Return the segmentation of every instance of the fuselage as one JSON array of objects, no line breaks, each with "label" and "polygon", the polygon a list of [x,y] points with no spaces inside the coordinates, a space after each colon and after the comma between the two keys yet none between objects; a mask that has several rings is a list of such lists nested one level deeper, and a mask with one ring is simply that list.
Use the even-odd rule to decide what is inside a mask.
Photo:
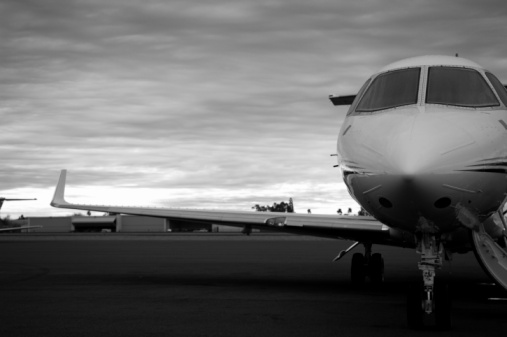
[{"label": "fuselage", "polygon": [[372,215],[389,226],[412,232],[427,232],[446,233],[464,226],[458,215],[461,211],[483,220],[503,206],[507,190],[507,91],[492,74],[475,63],[461,58],[435,56],[409,59],[392,64],[370,78],[359,92],[346,117],[340,132],[338,142],[338,156],[344,180],[352,196]]}]

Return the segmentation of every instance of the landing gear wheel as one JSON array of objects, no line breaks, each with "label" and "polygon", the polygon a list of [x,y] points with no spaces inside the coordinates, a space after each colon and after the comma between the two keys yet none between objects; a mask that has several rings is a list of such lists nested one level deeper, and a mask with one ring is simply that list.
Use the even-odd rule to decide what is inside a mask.
[{"label": "landing gear wheel", "polygon": [[365,260],[365,258],[363,254],[359,253],[355,253],[352,258],[351,265],[351,280],[354,285],[360,285],[364,284],[366,275]]},{"label": "landing gear wheel", "polygon": [[412,329],[419,330],[423,328],[424,324],[424,313],[422,301],[424,294],[421,286],[418,284],[410,287],[408,291],[407,300],[407,317],[408,327]]},{"label": "landing gear wheel", "polygon": [[407,319],[408,327],[412,329],[419,330],[423,329],[427,323],[434,326],[437,330],[447,330],[451,329],[451,299],[449,293],[448,286],[443,284],[437,284],[434,289],[434,294],[432,306],[434,311],[430,314],[426,313],[424,309],[424,302],[426,295],[422,284],[417,284],[412,286],[409,290],[407,298]]},{"label": "landing gear wheel", "polygon": [[381,284],[384,280],[384,261],[381,254],[380,253],[376,253],[371,256],[369,266],[368,265],[369,271],[369,277],[372,282],[376,284]]},{"label": "landing gear wheel", "polygon": [[449,330],[451,327],[451,299],[447,283],[435,287],[435,299],[434,297],[435,305],[435,322],[437,329],[442,330]]}]

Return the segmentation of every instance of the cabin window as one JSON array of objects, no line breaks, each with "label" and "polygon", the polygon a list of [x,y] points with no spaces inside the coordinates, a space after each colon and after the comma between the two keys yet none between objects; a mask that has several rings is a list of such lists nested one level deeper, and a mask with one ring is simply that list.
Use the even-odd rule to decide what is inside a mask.
[{"label": "cabin window", "polygon": [[400,70],[392,71],[379,75],[374,79],[356,108],[356,112],[372,112],[385,109],[393,108],[406,105],[417,104],[420,73],[420,68],[409,68]]},{"label": "cabin window", "polygon": [[504,105],[507,106],[507,90],[499,80],[492,74],[488,72],[487,71],[486,75],[493,86]]},{"label": "cabin window", "polygon": [[499,104],[494,94],[481,74],[475,70],[466,68],[448,67],[429,67],[426,103],[459,106],[476,108],[485,107],[498,106]]}]

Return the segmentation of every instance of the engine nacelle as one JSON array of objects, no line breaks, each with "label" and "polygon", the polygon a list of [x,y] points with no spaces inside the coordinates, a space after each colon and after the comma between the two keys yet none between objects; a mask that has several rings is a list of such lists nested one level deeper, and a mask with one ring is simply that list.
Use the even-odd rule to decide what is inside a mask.
[{"label": "engine nacelle", "polygon": [[472,239],[475,256],[485,271],[489,275],[500,285],[507,290],[507,243],[505,235],[505,231],[503,223],[497,212],[477,228],[472,230]]}]

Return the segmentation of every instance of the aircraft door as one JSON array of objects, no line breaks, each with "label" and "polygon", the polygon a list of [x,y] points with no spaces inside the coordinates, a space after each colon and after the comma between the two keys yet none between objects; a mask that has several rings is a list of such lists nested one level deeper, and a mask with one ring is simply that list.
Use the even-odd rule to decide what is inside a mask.
[{"label": "aircraft door", "polygon": [[[505,221],[501,212],[498,212],[484,223],[480,225],[478,229],[472,231],[472,241],[475,255],[481,265],[488,275],[492,277],[497,283],[507,290],[507,236],[506,238],[507,229]],[[490,226],[493,221],[498,224],[496,226]]]}]

